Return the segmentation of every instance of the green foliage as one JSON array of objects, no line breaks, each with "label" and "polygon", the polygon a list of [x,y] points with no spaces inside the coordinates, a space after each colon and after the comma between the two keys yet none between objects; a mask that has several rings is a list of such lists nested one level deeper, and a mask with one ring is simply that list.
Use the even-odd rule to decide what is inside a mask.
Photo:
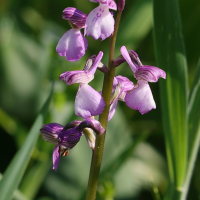
[{"label": "green foliage", "polygon": [[177,2],[173,0],[160,1],[154,0],[154,34],[156,54],[157,61],[158,67],[164,69],[166,72],[167,77],[166,81],[160,80],[161,92],[161,100],[163,120],[168,160],[170,172],[171,181],[175,186],[175,188],[180,188],[182,187],[185,176],[187,160],[187,130],[188,126],[187,121],[187,77],[187,67],[183,40],[181,30],[181,25],[178,7]]},{"label": "green foliage", "polygon": [[3,178],[0,183],[0,199],[3,200],[8,200],[12,198],[14,190],[18,187],[20,181],[24,173],[31,156],[31,154],[34,148],[38,138],[39,134],[39,130],[42,124],[50,102],[53,90],[51,92],[40,113],[36,119],[24,143],[20,149],[12,160],[5,173],[4,174]]}]

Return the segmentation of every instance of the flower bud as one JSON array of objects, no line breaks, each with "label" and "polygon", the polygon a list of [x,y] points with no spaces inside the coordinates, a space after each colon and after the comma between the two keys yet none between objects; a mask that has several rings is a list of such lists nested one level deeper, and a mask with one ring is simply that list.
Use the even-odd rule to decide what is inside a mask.
[{"label": "flower bud", "polygon": [[125,6],[125,0],[119,0],[118,3],[118,9],[119,11],[123,11]]}]

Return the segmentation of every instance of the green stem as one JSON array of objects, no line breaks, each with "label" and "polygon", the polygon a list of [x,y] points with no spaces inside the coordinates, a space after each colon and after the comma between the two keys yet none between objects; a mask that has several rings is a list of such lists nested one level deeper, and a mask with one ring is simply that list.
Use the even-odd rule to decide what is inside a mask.
[{"label": "green stem", "polygon": [[[110,38],[109,57],[109,66],[108,64],[109,72],[104,74],[104,79],[102,93],[102,95],[106,104],[105,108],[101,115],[99,117],[99,121],[103,127],[104,128],[106,129],[107,125],[109,111],[110,105],[110,100],[113,82],[114,77],[115,73],[115,68],[112,64],[112,63],[114,59],[114,54],[116,39],[122,12],[118,10],[118,12],[115,25],[115,29],[113,34]],[[96,135],[96,139],[95,148],[93,152],[91,164],[90,172],[87,191],[86,196],[86,200],[94,200],[96,197],[96,193],[97,189],[100,170],[103,154],[104,145],[105,137],[106,131],[102,136]]]}]

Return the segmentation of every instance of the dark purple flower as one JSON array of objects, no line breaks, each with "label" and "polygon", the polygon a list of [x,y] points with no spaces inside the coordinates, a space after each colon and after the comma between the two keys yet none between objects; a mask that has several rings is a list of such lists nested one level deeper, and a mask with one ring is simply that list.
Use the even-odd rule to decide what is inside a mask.
[{"label": "dark purple flower", "polygon": [[40,130],[42,138],[46,141],[50,143],[56,144],[56,145],[53,151],[53,168],[56,172],[60,161],[60,157],[68,155],[68,150],[72,149],[80,140],[80,137],[84,134],[91,149],[93,150],[95,145],[95,135],[93,134],[93,130],[98,134],[102,135],[105,131],[105,130],[101,125],[99,122],[94,119],[90,118],[82,122],[80,121],[76,121],[68,123],[65,127],[61,125],[56,123],[52,123],[44,125],[42,127]]},{"label": "dark purple flower", "polygon": [[72,7],[69,7],[64,9],[63,19],[67,20],[69,22],[72,27],[72,28],[63,35],[58,43],[56,50],[60,56],[65,56],[67,60],[72,62],[77,61],[84,55],[87,49],[88,45],[87,39],[83,36],[80,30],[80,29],[85,27],[85,23],[86,21],[87,15],[86,15],[77,9]]},{"label": "dark purple flower", "polygon": [[90,35],[96,40],[100,38],[103,40],[110,36],[113,32],[114,30],[114,24],[115,22],[113,16],[109,11],[109,9],[117,10],[117,6],[114,0],[91,0],[89,1],[95,2],[99,2],[100,4],[99,6],[90,12],[86,20],[85,29],[85,35],[90,36]]},{"label": "dark purple flower", "polygon": [[[122,46],[120,51],[123,57],[127,62],[131,68],[134,74],[134,76],[138,81],[131,91],[127,92],[125,99],[126,104],[131,108],[137,110],[142,114],[144,114],[150,111],[151,110],[156,108],[156,105],[150,88],[148,82],[157,82],[160,77],[166,79],[166,74],[163,70],[153,66],[143,66],[137,54],[133,51],[127,51],[126,47]],[[122,63],[122,58],[120,57],[119,61]]]}]

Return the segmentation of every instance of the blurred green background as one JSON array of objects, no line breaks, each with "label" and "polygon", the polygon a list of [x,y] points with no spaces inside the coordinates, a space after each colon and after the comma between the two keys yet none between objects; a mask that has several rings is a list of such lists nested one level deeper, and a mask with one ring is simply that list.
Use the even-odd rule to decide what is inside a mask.
[{"label": "blurred green background", "polygon": [[[55,89],[49,111],[45,123],[56,122],[64,125],[72,120],[79,119],[74,113],[74,99],[79,85],[66,86],[64,82],[59,82],[59,75],[65,71],[82,69],[88,57],[99,52],[100,50],[104,52],[103,62],[108,63],[108,38],[104,41],[94,41],[92,37],[88,38],[89,47],[85,55],[77,62],[73,63],[66,61],[64,57],[60,57],[55,50],[57,44],[62,35],[70,28],[68,22],[62,19],[62,11],[67,7],[75,7],[87,14],[98,5],[85,0],[60,1],[18,0],[12,1],[0,0],[0,159],[0,173],[2,174],[25,139],[32,124],[49,93],[52,81],[55,81]],[[168,181],[165,147],[162,125],[158,82],[150,85],[158,108],[142,116],[138,111],[132,110],[123,102],[119,102],[115,116],[109,121],[102,168],[102,173],[98,190],[97,199],[107,199],[126,200],[161,199],[167,187]],[[47,143],[40,138],[34,151],[24,177],[14,198],[22,200],[26,199],[49,200],[53,199],[64,200],[71,200],[84,199],[88,179],[91,156],[91,151],[84,137],[82,137],[80,143],[71,151],[67,157],[63,157],[57,173],[52,170],[52,152],[54,145]],[[119,50],[122,45],[137,52],[143,64],[156,66],[154,50],[152,29],[153,25],[152,0],[136,0],[134,1],[126,1],[126,6],[123,13],[116,45],[115,58],[120,54]],[[180,0],[179,4],[189,69],[189,83],[191,84],[200,53],[200,2],[196,0]],[[200,165],[200,159],[197,160],[190,188],[188,199],[197,199],[200,191],[200,173],[198,169]],[[127,64],[124,64],[117,69],[117,73],[127,77],[135,83],[132,72]],[[101,90],[103,78],[102,73],[98,71],[95,75],[95,79],[90,84],[97,90]]]}]

